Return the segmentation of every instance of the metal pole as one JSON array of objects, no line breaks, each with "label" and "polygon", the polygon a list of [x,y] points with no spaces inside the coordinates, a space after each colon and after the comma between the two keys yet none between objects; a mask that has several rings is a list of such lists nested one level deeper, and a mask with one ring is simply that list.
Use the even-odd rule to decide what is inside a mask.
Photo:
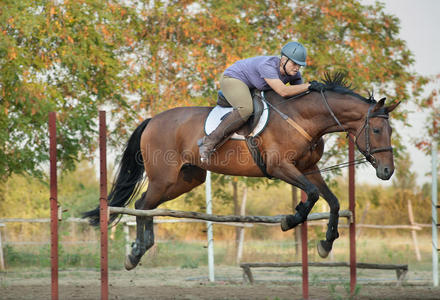
[{"label": "metal pole", "polygon": [[99,133],[100,155],[100,220],[101,242],[101,299],[106,300],[108,299],[108,225],[107,190],[107,179],[106,156],[106,111],[99,111]]},{"label": "metal pole", "polygon": [[[302,224],[301,225],[301,231],[302,263],[302,285],[303,299],[309,299],[309,289],[308,262],[308,240],[307,233],[308,235],[307,226],[307,221]],[[307,194],[303,191],[301,191],[301,200],[302,202],[306,202],[307,198]]]},{"label": "metal pole", "polygon": [[[353,163],[349,167],[349,209],[352,214],[352,221],[349,226],[350,248],[350,289],[351,295],[354,295],[356,284],[357,279],[356,278],[356,228],[355,223],[356,225],[355,218],[355,167]],[[349,161],[354,161],[354,144],[352,138],[349,141]]]},{"label": "metal pole", "polygon": [[53,300],[57,300],[59,296],[58,289],[58,214],[57,191],[57,171],[56,162],[57,158],[56,139],[56,112],[49,112],[49,126],[50,148],[50,214],[51,218],[50,222],[51,234],[51,296]]},{"label": "metal pole", "polygon": [[[214,270],[214,252],[213,235],[212,222],[207,221],[207,230],[208,252],[208,259],[209,275],[209,279],[210,283],[215,281]],[[211,185],[211,172],[207,171],[206,179],[205,183],[206,201],[206,213],[208,214],[212,214],[212,208]]]},{"label": "metal pole", "polygon": [[437,207],[438,203],[437,194],[437,142],[434,135],[434,139],[432,143],[432,262],[433,282],[433,286],[437,287],[439,285],[438,266],[438,246],[437,217]]}]

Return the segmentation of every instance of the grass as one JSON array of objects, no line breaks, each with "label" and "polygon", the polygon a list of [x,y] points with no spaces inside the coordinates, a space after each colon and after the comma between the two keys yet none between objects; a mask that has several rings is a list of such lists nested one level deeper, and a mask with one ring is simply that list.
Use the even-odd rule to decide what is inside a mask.
[{"label": "grass", "polygon": [[[419,245],[422,258],[420,262],[416,260],[411,237],[409,231],[401,231],[397,234],[385,234],[378,230],[364,230],[363,234],[357,239],[357,261],[388,264],[409,264],[411,271],[428,271],[432,269],[431,238],[429,234],[418,234]],[[188,231],[187,239],[193,233],[206,229],[199,224],[182,224],[177,231],[175,227],[159,225],[156,231],[156,243],[147,253],[140,263],[147,267],[176,267],[192,269],[207,265],[207,257],[206,240],[197,240],[187,241],[181,239],[180,230]],[[278,227],[273,227],[255,226],[246,230],[242,261],[251,262],[284,262],[301,261],[301,254],[295,252],[295,244],[292,231],[281,233]],[[92,268],[99,269],[100,258],[99,230],[90,231],[89,227],[77,226],[75,231],[70,228],[61,228],[59,250],[59,270],[70,268]],[[5,261],[8,269],[21,268],[50,268],[50,244],[38,245],[5,244],[4,249]],[[323,259],[319,257],[316,247],[318,240],[322,238],[325,228],[316,226],[309,229],[308,253],[310,262],[329,261],[349,261],[349,248],[348,229],[340,228],[340,238],[335,241],[333,249],[328,259]],[[230,227],[230,231],[218,232],[223,227],[214,227],[215,265],[235,265],[236,261],[235,238],[235,229]],[[125,240],[122,227],[116,227],[116,231],[112,233],[113,239],[109,239],[109,268],[116,270],[123,268],[122,262],[125,258]],[[261,231],[262,227],[266,231],[263,239],[255,239],[254,231]],[[79,240],[88,240],[93,242],[74,243]],[[133,240],[135,233],[132,229],[130,239]],[[32,236],[32,241],[37,242],[38,236]],[[42,239],[48,240],[45,235]]]},{"label": "grass", "polygon": [[[409,237],[394,237],[391,243],[389,238],[373,237],[363,237],[357,243],[357,262],[365,262],[395,264],[409,264],[411,270],[427,271],[431,269],[431,241],[429,236],[420,236],[419,239],[422,262],[417,262]],[[183,268],[194,268],[207,265],[207,251],[205,241],[199,241],[159,240],[142,259],[142,265],[149,267],[177,266]],[[300,256],[296,255],[293,241],[285,240],[246,240],[243,255],[242,261],[255,262],[283,262],[300,261]],[[38,267],[43,268],[50,268],[50,245],[7,245],[4,249],[5,260],[8,268]],[[74,267],[81,268],[99,268],[100,247],[98,242],[85,245],[59,245],[59,266],[61,270]],[[349,246],[347,238],[342,237],[335,242],[332,257],[322,260],[317,253],[316,246],[317,240],[311,240],[308,245],[309,261],[349,261]],[[235,243],[227,241],[215,241],[215,256],[214,260],[216,265],[235,265]],[[121,269],[125,254],[125,248],[123,239],[116,236],[115,240],[109,240],[109,268],[114,269]]]}]

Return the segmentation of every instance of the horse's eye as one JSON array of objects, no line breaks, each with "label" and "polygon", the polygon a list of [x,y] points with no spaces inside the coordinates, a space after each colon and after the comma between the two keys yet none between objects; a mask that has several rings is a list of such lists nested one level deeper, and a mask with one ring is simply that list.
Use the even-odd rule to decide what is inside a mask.
[{"label": "horse's eye", "polygon": [[378,134],[380,133],[380,129],[376,128],[373,128],[373,133]]}]

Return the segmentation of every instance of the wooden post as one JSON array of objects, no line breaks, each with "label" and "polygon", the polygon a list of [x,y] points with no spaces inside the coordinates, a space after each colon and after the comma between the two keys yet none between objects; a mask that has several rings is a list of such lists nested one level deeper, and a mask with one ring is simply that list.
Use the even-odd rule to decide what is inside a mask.
[{"label": "wooden post", "polygon": [[107,196],[107,178],[106,155],[106,111],[99,111],[99,130],[100,152],[100,220],[101,242],[101,299],[106,300],[108,299],[108,219]]},{"label": "wooden post", "polygon": [[[309,299],[309,295],[308,266],[308,246],[307,239],[308,241],[307,232],[307,222],[304,222],[301,226],[301,237],[302,243],[301,241],[302,253],[302,283],[303,299]],[[306,202],[307,198],[306,192],[302,191],[301,192],[301,200],[302,202]]]},{"label": "wooden post", "polygon": [[365,220],[368,212],[368,210],[370,206],[370,202],[367,202],[362,214],[359,224],[358,223],[356,234],[356,238],[360,238],[359,237],[361,234],[361,230],[363,228],[358,225],[360,224],[365,224]]},{"label": "wooden post", "polygon": [[56,112],[49,112],[49,118],[50,160],[50,214],[51,218],[50,222],[51,234],[51,296],[53,300],[57,300],[59,296],[58,291],[58,213],[57,190],[57,155],[56,128]]},{"label": "wooden post", "polygon": [[[355,167],[352,162],[349,166],[349,209],[352,214],[352,221],[349,226],[350,248],[350,291],[352,296],[354,295],[356,284],[356,242],[355,209]],[[349,138],[349,162],[354,161],[354,145],[353,141]]]},{"label": "wooden post", "polygon": [[130,248],[129,227],[128,225],[125,221],[123,224],[123,229],[125,240],[125,252],[126,256],[130,254]]},{"label": "wooden post", "polygon": [[[416,229],[412,229],[411,232],[413,242],[415,251],[416,257],[418,261],[421,261],[421,256],[418,244]],[[413,226],[415,225],[414,217],[412,208],[412,204],[410,199],[407,200],[408,206],[408,213],[409,217],[410,225]]]},{"label": "wooden post", "polygon": [[1,223],[0,224],[0,270],[5,270],[4,256],[3,253],[2,239],[1,232],[1,227],[5,227],[5,225]]}]

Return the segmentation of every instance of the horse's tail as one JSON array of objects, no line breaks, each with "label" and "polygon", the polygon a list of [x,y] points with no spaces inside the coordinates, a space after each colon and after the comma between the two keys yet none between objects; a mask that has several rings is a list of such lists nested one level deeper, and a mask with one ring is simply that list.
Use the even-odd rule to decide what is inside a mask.
[{"label": "horse's tail", "polygon": [[[151,119],[150,118],[143,121],[134,131],[128,141],[124,151],[119,165],[117,174],[114,181],[110,192],[108,196],[108,206],[124,207],[128,205],[137,195],[145,181],[144,172],[144,166],[140,149],[140,142],[142,133]],[[89,218],[90,225],[98,226],[100,221],[100,212],[99,205],[96,209],[83,213],[83,218]],[[112,214],[108,222],[111,223],[119,216],[116,214]]]}]

